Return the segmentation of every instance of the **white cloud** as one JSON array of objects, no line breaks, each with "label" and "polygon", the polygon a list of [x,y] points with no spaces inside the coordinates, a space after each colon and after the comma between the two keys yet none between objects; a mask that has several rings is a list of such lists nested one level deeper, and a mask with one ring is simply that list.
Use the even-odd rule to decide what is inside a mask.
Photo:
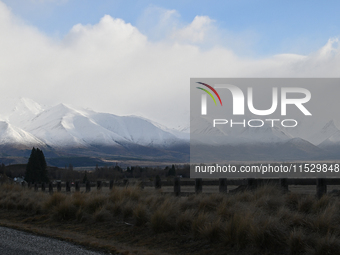
[{"label": "white cloud", "polygon": [[[227,47],[217,46],[203,49],[197,44],[205,41],[208,34],[214,34],[218,37],[218,31],[209,17],[197,17],[187,26],[173,26],[167,32],[163,40],[151,40],[135,27],[120,19],[105,16],[95,25],[76,24],[62,41],[56,41],[39,32],[36,28],[24,24],[16,19],[4,4],[0,2],[0,85],[2,98],[19,96],[28,97],[47,105],[52,105],[62,102],[91,108],[98,111],[110,112],[122,115],[131,114],[142,115],[171,126],[188,121],[189,105],[189,77],[339,77],[340,65],[339,43],[337,39],[332,39],[319,51],[306,56],[283,54],[265,58],[255,59],[240,57]],[[164,12],[164,24],[177,15],[175,11]]]},{"label": "white cloud", "polygon": [[181,29],[174,31],[171,37],[176,40],[187,42],[196,43],[203,42],[206,38],[208,32],[213,28],[212,26],[213,20],[206,16],[196,16],[192,22],[192,23]]},{"label": "white cloud", "polygon": [[180,26],[180,17],[179,13],[175,10],[169,10],[155,6],[151,5],[143,11],[142,15],[138,18],[137,25],[142,32],[147,35],[149,39],[153,41],[160,40],[165,38],[176,28]]}]

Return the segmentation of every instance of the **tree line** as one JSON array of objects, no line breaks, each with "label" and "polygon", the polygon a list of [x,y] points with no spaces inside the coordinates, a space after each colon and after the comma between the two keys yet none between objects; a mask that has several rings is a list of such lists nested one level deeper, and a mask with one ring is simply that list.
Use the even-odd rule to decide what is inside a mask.
[{"label": "tree line", "polygon": [[22,165],[18,165],[18,167],[12,166],[5,166],[4,164],[0,164],[0,174],[13,178],[24,176],[27,182],[35,182],[39,183],[44,182],[48,182],[53,180],[70,181],[81,181],[114,180],[118,180],[126,178],[134,178],[147,180],[148,179],[152,180],[157,176],[163,179],[180,175],[185,178],[190,178],[190,168],[189,164],[185,165],[173,165],[164,167],[130,166],[124,169],[117,164],[110,166],[104,166],[100,167],[97,165],[92,171],[80,171],[74,170],[72,164],[64,168],[52,167],[48,167],[43,152],[38,148],[33,148],[30,156],[28,162],[25,167]]}]

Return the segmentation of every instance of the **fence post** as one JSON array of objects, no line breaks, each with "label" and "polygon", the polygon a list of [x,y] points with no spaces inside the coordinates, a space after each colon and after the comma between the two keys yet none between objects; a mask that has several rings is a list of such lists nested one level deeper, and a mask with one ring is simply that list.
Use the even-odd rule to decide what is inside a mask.
[{"label": "fence post", "polygon": [[49,193],[52,194],[53,192],[53,183],[51,182],[49,182]]},{"label": "fence post", "polygon": [[125,187],[128,186],[128,179],[124,179],[123,182],[123,183]]},{"label": "fence post", "polygon": [[220,178],[219,181],[219,192],[222,193],[227,193],[227,179],[225,178]]},{"label": "fence post", "polygon": [[34,186],[34,191],[38,191],[38,185],[35,181]]},{"label": "fence post", "polygon": [[112,180],[110,180],[109,189],[112,190],[113,188],[114,181]]},{"label": "fence post", "polygon": [[174,190],[175,196],[180,196],[181,190],[180,183],[180,179],[179,177],[175,177],[174,180]]},{"label": "fence post", "polygon": [[24,181],[21,183],[22,187],[25,187],[25,182]]},{"label": "fence post", "polygon": [[66,184],[66,192],[70,192],[71,190],[70,186],[70,182],[67,181]]},{"label": "fence post", "polygon": [[57,191],[60,192],[61,192],[61,182],[57,182]]},{"label": "fence post", "polygon": [[288,182],[287,178],[280,178],[279,180],[279,184],[282,189],[285,193],[288,192],[289,188],[288,190]]},{"label": "fence post", "polygon": [[91,190],[91,185],[89,181],[87,181],[86,184],[86,192],[90,192]]},{"label": "fence post", "polygon": [[202,193],[202,178],[196,178],[195,181],[195,193],[197,194]]},{"label": "fence post", "polygon": [[98,192],[100,189],[101,191],[102,183],[101,181],[97,181],[97,188]]},{"label": "fence post", "polygon": [[316,188],[317,194],[316,194],[318,198],[321,198],[325,193],[326,195],[327,191],[326,179],[320,178],[319,177],[316,181],[316,186],[317,184]]},{"label": "fence post", "polygon": [[79,181],[76,181],[75,184],[75,191],[78,192],[80,191]]},{"label": "fence post", "polygon": [[41,186],[41,189],[44,193],[45,191],[45,182],[43,182]]},{"label": "fence post", "polygon": [[161,179],[159,175],[156,175],[155,180],[155,189],[161,189],[161,185],[162,187],[161,183]]}]

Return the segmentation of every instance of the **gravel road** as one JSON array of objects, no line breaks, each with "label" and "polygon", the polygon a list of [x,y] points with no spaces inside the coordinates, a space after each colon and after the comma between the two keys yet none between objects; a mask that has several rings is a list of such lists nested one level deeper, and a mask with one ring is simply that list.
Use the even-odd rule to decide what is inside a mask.
[{"label": "gravel road", "polygon": [[103,255],[104,253],[89,251],[79,246],[70,243],[49,238],[45,237],[38,236],[24,232],[3,227],[0,227],[0,255],[35,255],[39,254],[50,255],[61,255],[65,254],[80,255]]}]

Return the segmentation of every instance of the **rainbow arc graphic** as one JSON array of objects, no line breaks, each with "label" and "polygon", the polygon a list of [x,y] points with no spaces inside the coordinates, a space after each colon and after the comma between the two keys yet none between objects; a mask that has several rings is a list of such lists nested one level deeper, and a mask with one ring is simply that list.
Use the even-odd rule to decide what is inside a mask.
[{"label": "rainbow arc graphic", "polygon": [[[222,107],[222,102],[220,97],[216,90],[211,86],[205,83],[199,82],[197,82],[197,83],[209,88],[207,89],[203,88],[199,87],[196,88],[202,90],[205,92],[212,98],[216,106],[217,104],[217,103],[213,94],[208,90],[209,89],[213,92],[217,97]],[[202,94],[201,103],[201,114],[203,115],[207,115],[207,96],[206,94]]]},{"label": "rainbow arc graphic", "polygon": [[[197,83],[205,86],[211,90],[217,97],[218,98],[221,105],[222,107],[222,102],[220,97],[216,90],[211,86],[207,84],[201,82],[197,82]],[[213,99],[213,100],[215,104],[216,105],[217,105],[216,101],[212,93],[206,89],[199,87],[196,88],[204,91]]]}]

